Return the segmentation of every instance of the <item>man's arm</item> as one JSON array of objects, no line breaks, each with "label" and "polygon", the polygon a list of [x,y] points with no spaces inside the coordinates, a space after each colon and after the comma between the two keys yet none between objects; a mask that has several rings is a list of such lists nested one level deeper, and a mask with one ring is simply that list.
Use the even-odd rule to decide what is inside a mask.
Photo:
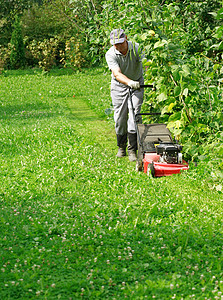
[{"label": "man's arm", "polygon": [[135,81],[134,81],[130,79],[121,72],[120,68],[116,68],[111,70],[113,74],[117,81],[119,81],[119,82],[124,84],[127,85],[133,89],[139,89],[140,87],[140,86],[139,82]]},{"label": "man's arm", "polygon": [[128,85],[129,81],[131,81],[130,79],[121,72],[120,68],[115,68],[117,69],[112,69],[112,72],[117,81],[126,85]]}]

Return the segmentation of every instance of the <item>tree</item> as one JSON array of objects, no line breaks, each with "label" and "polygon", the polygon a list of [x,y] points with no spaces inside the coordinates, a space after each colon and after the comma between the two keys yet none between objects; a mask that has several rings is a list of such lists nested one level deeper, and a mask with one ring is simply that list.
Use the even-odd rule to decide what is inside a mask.
[{"label": "tree", "polygon": [[11,43],[12,49],[10,57],[10,65],[12,69],[17,69],[21,68],[25,66],[25,51],[24,46],[22,32],[19,18],[17,15],[15,18],[15,21],[13,25],[13,30],[11,38]]}]

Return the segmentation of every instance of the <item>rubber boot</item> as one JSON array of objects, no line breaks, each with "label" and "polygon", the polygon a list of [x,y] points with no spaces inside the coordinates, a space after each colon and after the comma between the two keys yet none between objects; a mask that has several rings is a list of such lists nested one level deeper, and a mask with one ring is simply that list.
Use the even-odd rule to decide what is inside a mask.
[{"label": "rubber boot", "polygon": [[127,134],[123,135],[118,135],[117,133],[117,146],[119,147],[118,152],[116,156],[120,158],[125,157],[126,155],[127,138]]},{"label": "rubber boot", "polygon": [[137,134],[135,133],[128,133],[128,151],[129,161],[131,162],[136,161],[137,157],[136,158],[137,144]]}]

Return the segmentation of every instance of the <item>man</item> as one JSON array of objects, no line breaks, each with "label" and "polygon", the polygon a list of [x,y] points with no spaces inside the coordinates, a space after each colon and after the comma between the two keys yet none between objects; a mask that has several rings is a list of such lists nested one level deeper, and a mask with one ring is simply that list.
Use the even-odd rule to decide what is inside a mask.
[{"label": "man", "polygon": [[[139,46],[127,40],[127,37],[122,29],[114,29],[110,35],[110,40],[112,47],[107,52],[105,57],[109,68],[112,72],[111,87],[111,96],[114,109],[115,131],[116,129],[118,152],[116,157],[122,157],[126,156],[127,138],[128,140],[128,153],[130,161],[136,161],[137,141],[137,136],[131,106],[129,99],[129,88],[132,88],[133,92],[132,97],[135,114],[140,113],[141,107],[143,100],[143,89],[139,85],[144,84],[142,63],[139,53]],[[141,121],[139,115],[137,121]]]}]

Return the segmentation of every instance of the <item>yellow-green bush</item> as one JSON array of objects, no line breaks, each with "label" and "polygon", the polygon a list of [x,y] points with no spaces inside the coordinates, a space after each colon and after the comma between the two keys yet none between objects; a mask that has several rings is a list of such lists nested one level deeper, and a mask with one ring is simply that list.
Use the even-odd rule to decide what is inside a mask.
[{"label": "yellow-green bush", "polygon": [[9,44],[8,47],[3,47],[5,46],[0,45],[0,73],[5,69],[6,69],[9,64],[11,51],[11,44]]},{"label": "yellow-green bush", "polygon": [[70,67],[76,69],[76,68],[80,70],[85,64],[86,62],[85,51],[86,47],[84,46],[83,41],[79,37],[78,35],[74,37],[72,37],[66,41],[65,45],[65,49],[63,52],[61,49],[60,53],[61,57],[61,61],[64,65],[66,67]]},{"label": "yellow-green bush", "polygon": [[58,49],[59,43],[59,38],[55,37],[56,38],[44,39],[43,41],[39,41],[33,40],[26,48],[30,51],[34,58],[38,60],[39,67],[46,71],[50,70],[52,67],[56,65],[56,57]]}]

